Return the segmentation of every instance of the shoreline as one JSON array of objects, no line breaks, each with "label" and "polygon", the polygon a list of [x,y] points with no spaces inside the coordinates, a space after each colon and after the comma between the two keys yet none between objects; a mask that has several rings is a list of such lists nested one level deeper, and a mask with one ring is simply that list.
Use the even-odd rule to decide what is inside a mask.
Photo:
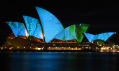
[{"label": "shoreline", "polygon": [[0,50],[0,52],[11,52],[9,51],[18,52],[16,51],[23,52],[98,52],[100,51],[88,50]]}]

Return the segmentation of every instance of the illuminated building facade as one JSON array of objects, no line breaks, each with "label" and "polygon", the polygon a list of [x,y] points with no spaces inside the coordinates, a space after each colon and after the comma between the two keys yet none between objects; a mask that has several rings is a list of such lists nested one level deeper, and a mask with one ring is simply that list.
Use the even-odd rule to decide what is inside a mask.
[{"label": "illuminated building facade", "polygon": [[[8,45],[10,50],[14,48],[15,46],[15,51],[17,48],[17,50],[21,49],[23,50],[27,48],[27,49],[38,50],[40,49],[41,50],[45,48],[47,48],[49,50],[73,50],[90,49],[96,50],[100,49],[96,47],[100,47],[96,44],[89,43],[95,40],[100,39],[106,41],[109,37],[115,33],[116,32],[112,32],[102,33],[97,35],[93,35],[85,32],[88,30],[88,29],[90,25],[88,24],[80,23],[82,24],[76,24],[69,26],[65,28],[64,28],[62,24],[53,14],[46,10],[42,8],[38,7],[36,7],[36,10],[38,14],[39,18],[39,20],[35,18],[29,16],[23,15],[23,17],[24,23],[16,22],[11,22],[13,21],[7,22],[7,23],[11,29],[14,35],[10,35],[5,43],[5,49]],[[89,42],[82,42],[85,34]],[[25,39],[22,39],[23,38]],[[70,41],[72,42],[69,42]]]},{"label": "illuminated building facade", "polygon": [[45,42],[47,43],[54,39],[54,38],[57,39],[65,41],[66,40],[75,40],[79,42],[82,42],[84,36],[83,35],[84,32],[86,32],[89,26],[88,24],[84,24],[72,25],[68,27],[64,28],[60,21],[51,13],[44,9],[39,7],[36,7],[36,12],[37,10],[40,19],[40,23],[38,20],[38,19],[28,16],[25,16],[24,14],[23,18],[25,22],[25,26],[23,23],[15,22],[7,22],[9,26],[13,32],[15,36],[16,37],[21,36],[25,36],[31,38],[29,37],[34,37],[40,39],[41,39]]}]

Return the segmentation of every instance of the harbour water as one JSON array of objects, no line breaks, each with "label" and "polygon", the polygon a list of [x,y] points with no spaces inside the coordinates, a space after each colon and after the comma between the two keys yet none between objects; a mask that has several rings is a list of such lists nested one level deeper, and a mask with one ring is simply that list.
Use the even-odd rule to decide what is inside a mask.
[{"label": "harbour water", "polygon": [[0,71],[118,71],[119,69],[119,53],[107,53],[91,52],[0,52]]}]

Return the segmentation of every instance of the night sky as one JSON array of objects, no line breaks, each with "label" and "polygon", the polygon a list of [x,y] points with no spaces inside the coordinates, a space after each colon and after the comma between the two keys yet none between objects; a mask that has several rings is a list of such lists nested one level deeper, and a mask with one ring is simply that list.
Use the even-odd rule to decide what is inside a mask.
[{"label": "night sky", "polygon": [[[39,19],[38,15],[35,8],[36,6],[41,7],[47,10],[55,15],[60,21],[63,25],[65,27],[69,26],[73,24],[78,24],[83,23],[90,24],[90,26],[87,32],[94,34],[96,34],[106,32],[119,32],[118,28],[119,26],[119,6],[118,2],[97,2],[99,1],[93,2],[84,0],[80,1],[76,0],[68,1],[70,0],[0,0],[0,44],[2,44],[5,40],[6,36],[9,36],[12,31],[11,30],[7,24],[4,22],[11,21],[16,21],[25,23],[24,22],[23,17],[21,16],[26,15]],[[115,40],[118,41],[119,41],[119,37]]]}]

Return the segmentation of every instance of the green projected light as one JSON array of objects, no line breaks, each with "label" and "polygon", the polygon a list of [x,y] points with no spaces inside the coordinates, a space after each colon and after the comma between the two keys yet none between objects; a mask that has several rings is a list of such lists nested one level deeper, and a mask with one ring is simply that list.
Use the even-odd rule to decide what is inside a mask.
[{"label": "green projected light", "polygon": [[82,34],[83,33],[86,32],[90,25],[88,24],[82,24],[84,23],[80,24],[80,27],[78,28]]},{"label": "green projected light", "polygon": [[83,38],[84,38],[83,33],[84,33],[88,30],[89,26],[89,24],[82,24],[84,23],[80,24],[79,27],[77,24],[76,29],[76,39],[78,42],[82,42]]},{"label": "green projected light", "polygon": [[56,39],[65,40],[77,40],[77,42],[82,42],[83,38],[84,38],[83,33],[86,32],[89,26],[88,24],[81,24],[77,25],[72,25],[64,29],[65,30],[59,33],[59,34],[55,36]]}]

